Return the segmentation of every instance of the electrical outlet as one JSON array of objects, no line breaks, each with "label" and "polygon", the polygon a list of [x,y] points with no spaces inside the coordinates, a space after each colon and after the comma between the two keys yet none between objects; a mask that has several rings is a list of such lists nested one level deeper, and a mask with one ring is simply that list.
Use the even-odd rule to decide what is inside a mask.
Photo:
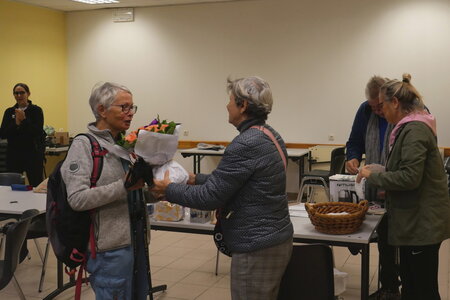
[{"label": "electrical outlet", "polygon": [[189,136],[189,131],[188,130],[184,130],[183,133],[184,136]]},{"label": "electrical outlet", "polygon": [[329,134],[328,137],[328,141],[334,141],[335,137],[334,134]]}]

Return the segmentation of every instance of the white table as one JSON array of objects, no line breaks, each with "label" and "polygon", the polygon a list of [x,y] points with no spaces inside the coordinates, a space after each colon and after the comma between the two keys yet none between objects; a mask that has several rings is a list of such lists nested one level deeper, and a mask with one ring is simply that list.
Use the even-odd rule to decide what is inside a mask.
[{"label": "white table", "polygon": [[[200,173],[200,162],[203,157],[208,156],[223,156],[225,150],[204,150],[196,148],[192,148],[188,149],[183,149],[178,152],[184,157],[188,157],[193,156],[193,173]],[[309,149],[295,148],[287,148],[288,158],[297,163],[299,167],[299,187],[301,182],[302,177],[305,171],[305,161],[309,153]]]},{"label": "white table", "polygon": [[[331,235],[318,232],[311,223],[309,218],[301,217],[291,217],[294,229],[294,242],[303,243],[324,243],[329,245],[347,247],[351,246],[361,250],[361,299],[368,300],[369,292],[369,264],[370,244],[373,234],[379,223],[382,217],[381,215],[366,215],[366,218],[358,231],[354,233],[345,235]],[[177,222],[159,221],[151,220],[151,229],[158,230],[204,234],[213,234],[214,225],[209,223],[191,223],[186,217],[184,220]]]},{"label": "white table", "polygon": [[0,213],[7,214],[14,214],[21,215],[25,210],[32,209],[37,209],[41,213],[46,212],[46,194],[39,193],[35,193],[32,191],[14,191],[8,186],[0,186]]}]

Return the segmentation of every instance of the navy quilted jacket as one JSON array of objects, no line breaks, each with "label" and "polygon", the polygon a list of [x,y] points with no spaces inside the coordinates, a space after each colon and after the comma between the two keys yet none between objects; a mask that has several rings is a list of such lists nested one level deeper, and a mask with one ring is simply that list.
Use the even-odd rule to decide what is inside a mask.
[{"label": "navy quilted jacket", "polygon": [[166,196],[169,201],[185,206],[205,210],[222,209],[221,221],[224,237],[227,245],[232,252],[250,252],[280,244],[293,237],[293,228],[289,216],[286,192],[286,175],[282,159],[276,147],[270,138],[261,131],[250,127],[254,125],[263,125],[274,133],[287,158],[286,148],[283,140],[277,132],[260,120],[246,120],[237,127],[240,133],[228,146],[216,170],[209,175],[197,174],[196,185],[170,184],[166,191]]}]

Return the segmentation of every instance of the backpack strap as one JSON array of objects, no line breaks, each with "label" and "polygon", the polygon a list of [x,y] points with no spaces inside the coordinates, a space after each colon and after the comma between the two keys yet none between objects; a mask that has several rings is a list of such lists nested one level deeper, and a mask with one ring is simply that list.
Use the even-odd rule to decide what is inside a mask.
[{"label": "backpack strap", "polygon": [[[90,134],[87,133],[83,134],[76,135],[78,136],[82,135],[88,138],[90,142],[92,151],[91,150],[91,154],[93,159],[93,167],[90,179],[90,187],[92,188],[96,187],[96,184],[101,174],[103,166],[103,157],[108,153],[107,149],[102,148],[96,138]],[[94,224],[93,219],[94,221],[95,210],[90,210],[90,213],[92,221],[90,227],[90,242],[91,258],[95,259],[96,257],[95,237],[94,230]]]},{"label": "backpack strap", "polygon": [[[79,134],[76,136],[84,136],[88,138],[90,142],[91,146],[91,153],[93,160],[93,167],[90,179],[90,188],[95,188],[97,182],[100,177],[103,167],[103,160],[104,156],[108,153],[107,149],[102,148],[96,138],[90,134],[86,133],[84,134]],[[82,263],[79,270],[76,282],[75,299],[79,300],[81,296],[81,286],[83,279],[82,274],[86,267],[86,256],[81,253],[82,259]],[[95,211],[93,208],[90,212],[91,219],[90,230],[90,234],[89,241],[91,253],[91,258],[95,259],[96,257],[95,236],[94,231],[94,221]],[[77,254],[80,255],[80,253]]]},{"label": "backpack strap", "polygon": [[269,137],[275,145],[283,161],[284,167],[286,171],[287,164],[286,159],[286,158],[283,151],[282,151],[281,147],[271,131],[265,127],[263,126],[252,126],[249,128],[254,128],[259,130],[261,131]]},{"label": "backpack strap", "polygon": [[87,133],[85,134],[79,134],[76,136],[84,136],[88,138],[91,144],[91,148],[92,150],[91,154],[93,159],[93,167],[90,180],[91,184],[90,186],[91,188],[96,187],[96,184],[101,174],[103,166],[103,157],[108,153],[107,149],[102,148],[97,140],[93,135]]}]

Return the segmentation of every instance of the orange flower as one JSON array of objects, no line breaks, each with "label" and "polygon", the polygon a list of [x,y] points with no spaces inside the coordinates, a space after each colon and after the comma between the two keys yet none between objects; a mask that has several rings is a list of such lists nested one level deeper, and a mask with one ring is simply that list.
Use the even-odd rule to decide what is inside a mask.
[{"label": "orange flower", "polygon": [[125,141],[131,144],[135,142],[137,138],[137,133],[138,132],[134,131],[132,132],[125,137]]},{"label": "orange flower", "polygon": [[145,129],[145,130],[150,131],[157,132],[159,131],[158,126],[159,125],[149,125],[151,126],[147,126]]}]

